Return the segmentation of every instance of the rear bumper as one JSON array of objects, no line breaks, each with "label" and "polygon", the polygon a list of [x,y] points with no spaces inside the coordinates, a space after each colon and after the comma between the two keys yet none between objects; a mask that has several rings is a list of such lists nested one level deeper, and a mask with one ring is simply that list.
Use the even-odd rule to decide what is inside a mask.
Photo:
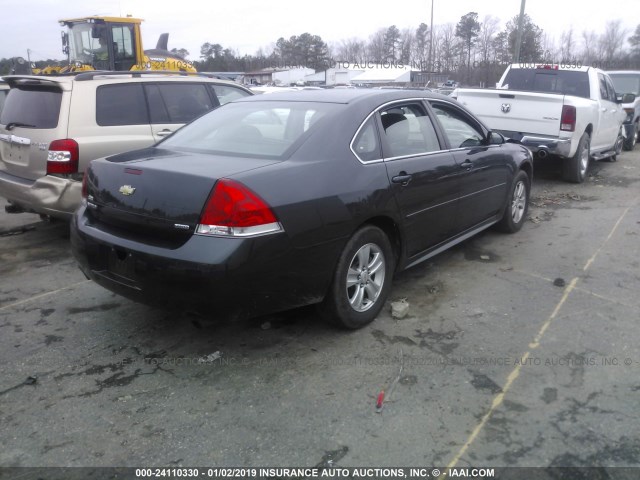
[{"label": "rear bumper", "polygon": [[531,134],[524,134],[508,131],[500,131],[504,136],[513,140],[525,146],[534,153],[543,152],[550,155],[554,155],[562,157],[571,157],[572,143],[571,139],[564,139],[556,137],[550,137]]},{"label": "rear bumper", "polygon": [[196,310],[217,316],[251,317],[320,302],[327,291],[335,263],[327,260],[338,250],[337,244],[316,245],[307,249],[294,249],[286,234],[281,233],[249,238],[224,238],[193,235],[178,248],[167,248],[149,245],[117,236],[92,223],[82,205],[71,219],[71,244],[73,253],[85,275],[105,288],[132,300],[152,306]]},{"label": "rear bumper", "polygon": [[81,198],[81,182],[70,179],[46,175],[36,180],[23,179],[0,170],[0,196],[6,198],[11,203],[20,207],[25,211],[48,215],[69,220],[80,204]]}]

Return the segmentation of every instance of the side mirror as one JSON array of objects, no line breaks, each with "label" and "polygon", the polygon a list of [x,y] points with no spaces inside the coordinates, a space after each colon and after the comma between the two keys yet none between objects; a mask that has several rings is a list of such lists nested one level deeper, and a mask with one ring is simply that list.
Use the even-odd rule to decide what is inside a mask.
[{"label": "side mirror", "polygon": [[488,143],[491,145],[500,145],[505,143],[506,142],[505,138],[501,133],[497,132],[489,132],[488,139]]},{"label": "side mirror", "polygon": [[617,97],[617,103],[627,104],[628,103],[632,103],[635,101],[636,95],[632,93],[627,93]]}]

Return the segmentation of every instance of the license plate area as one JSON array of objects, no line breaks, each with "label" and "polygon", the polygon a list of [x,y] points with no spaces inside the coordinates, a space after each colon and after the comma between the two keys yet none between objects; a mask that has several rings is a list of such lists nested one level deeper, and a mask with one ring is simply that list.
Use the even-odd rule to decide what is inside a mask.
[{"label": "license plate area", "polygon": [[133,281],[135,277],[135,259],[132,253],[120,248],[113,247],[109,250],[108,257],[108,263],[107,268],[110,273]]}]

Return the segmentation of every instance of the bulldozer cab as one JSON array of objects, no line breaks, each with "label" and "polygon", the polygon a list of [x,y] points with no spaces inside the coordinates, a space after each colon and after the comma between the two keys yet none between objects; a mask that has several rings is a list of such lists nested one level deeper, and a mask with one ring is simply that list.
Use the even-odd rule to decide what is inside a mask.
[{"label": "bulldozer cab", "polygon": [[134,65],[141,65],[143,61],[143,55],[140,32],[140,19],[127,18],[91,17],[77,19],[61,20],[60,24],[68,28],[68,32],[62,32],[63,51],[68,55],[70,64],[78,70],[97,70],[126,71],[131,70]]}]

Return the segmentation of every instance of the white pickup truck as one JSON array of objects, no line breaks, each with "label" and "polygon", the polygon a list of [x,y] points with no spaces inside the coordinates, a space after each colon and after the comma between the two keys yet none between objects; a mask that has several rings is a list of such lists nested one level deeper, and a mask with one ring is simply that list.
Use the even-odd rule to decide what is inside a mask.
[{"label": "white pickup truck", "polygon": [[604,71],[591,67],[563,67],[556,65],[523,65],[513,64],[507,68],[495,89],[457,89],[456,99],[481,118],[488,127],[510,139],[526,146],[541,158],[552,155],[563,159],[563,178],[569,182],[581,183],[585,179],[590,159],[598,160],[608,158],[614,161],[621,151],[626,134],[622,125],[626,115],[620,103],[632,101],[626,94],[623,99],[617,95],[611,79]]}]

